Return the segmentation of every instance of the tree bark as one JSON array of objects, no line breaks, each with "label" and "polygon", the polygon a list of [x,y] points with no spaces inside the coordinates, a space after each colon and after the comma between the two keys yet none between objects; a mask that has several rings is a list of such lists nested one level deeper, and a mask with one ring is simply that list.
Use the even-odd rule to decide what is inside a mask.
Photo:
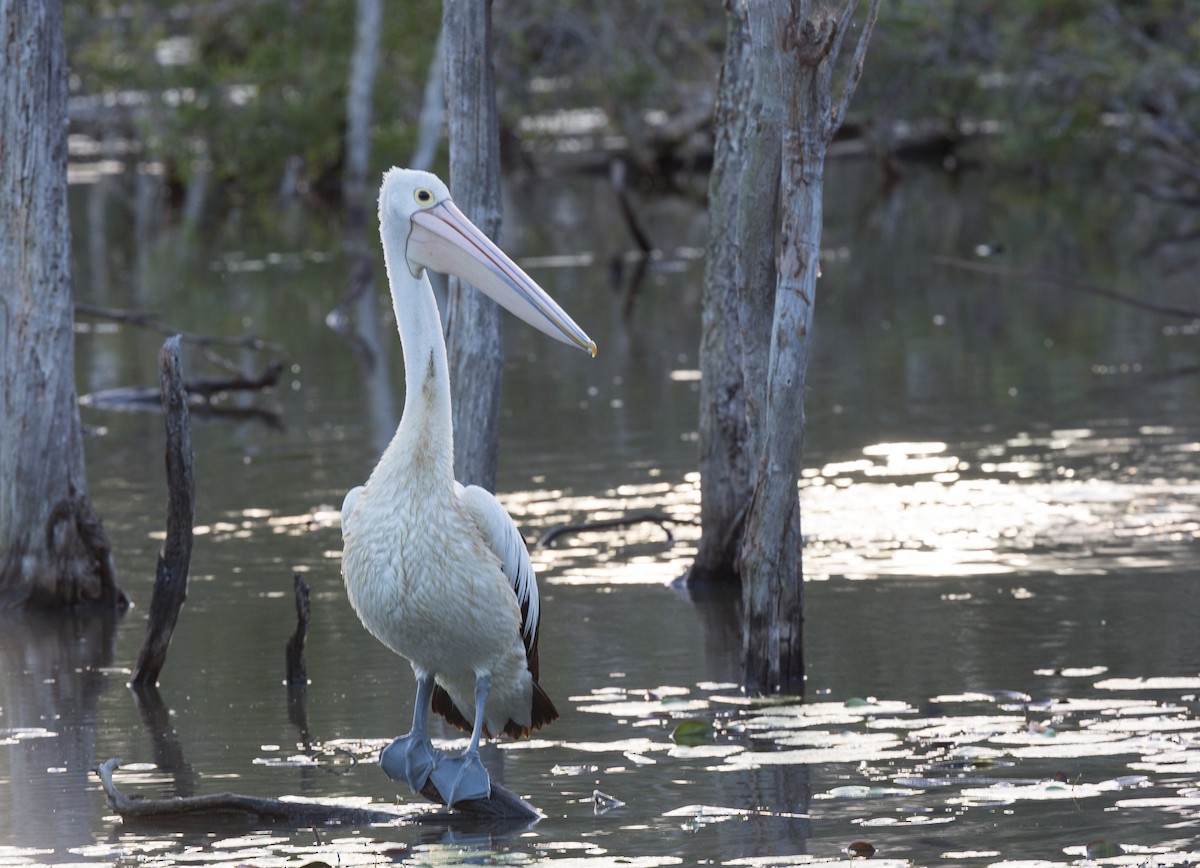
[{"label": "tree bark", "polygon": [[[445,0],[442,25],[445,55],[449,129],[450,187],[457,205],[480,229],[497,243],[501,221],[499,131],[492,57],[491,0]],[[492,491],[495,487],[499,432],[502,358],[500,309],[494,301],[452,277],[449,283],[446,326],[452,393],[456,477],[464,484],[477,484]]]},{"label": "tree bark", "polygon": [[[781,154],[782,103],[778,47],[774,39],[772,17],[780,0],[749,0],[747,8],[750,33],[753,85],[745,164],[740,181],[745,194],[738,200],[737,235],[741,255],[737,279],[739,321],[743,354],[742,365],[748,426],[746,449],[752,463],[757,466],[766,418],[766,399],[769,353],[769,339],[774,305]],[[750,485],[754,486],[756,471],[752,471]]]},{"label": "tree bark", "polygon": [[742,521],[753,485],[754,457],[747,447],[749,435],[742,365],[743,348],[739,312],[739,222],[743,161],[754,144],[747,132],[752,77],[749,24],[744,3],[739,0],[726,0],[727,34],[715,119],[714,165],[710,177],[708,199],[709,219],[702,306],[700,361],[700,418],[701,534],[697,554],[687,576],[688,582],[737,583],[736,554]]},{"label": "tree bark", "polygon": [[121,609],[127,601],[117,585],[110,543],[87,493],[80,420],[75,391],[70,232],[67,207],[67,73],[60,0],[0,0],[0,38],[3,54],[0,82],[0,608],[16,606],[60,607],[91,603]]}]

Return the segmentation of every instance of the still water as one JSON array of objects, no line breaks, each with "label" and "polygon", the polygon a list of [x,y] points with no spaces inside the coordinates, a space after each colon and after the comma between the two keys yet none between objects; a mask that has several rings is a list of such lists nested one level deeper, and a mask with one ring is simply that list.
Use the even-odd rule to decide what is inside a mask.
[{"label": "still water", "polygon": [[[970,274],[931,263],[930,256],[1003,252],[988,261],[1066,272],[1142,298],[1195,307],[1195,246],[1156,244],[1177,216],[1089,190],[1033,190],[1010,178],[913,173],[886,193],[868,166],[831,165],[804,478],[809,695],[805,704],[741,696],[736,600],[714,592],[695,599],[670,584],[686,569],[695,542],[698,306],[705,227],[703,211],[686,197],[642,201],[646,222],[662,251],[634,291],[627,267],[614,288],[612,260],[631,245],[604,184],[570,179],[508,188],[504,244],[599,343],[595,362],[509,320],[499,494],[531,543],[554,525],[656,512],[674,523],[572,533],[533,553],[543,593],[542,682],[564,715],[530,742],[487,749],[492,775],[546,814],[534,827],[503,831],[410,822],[423,808],[384,777],[371,759],[411,719],[412,673],[359,626],[340,585],[337,513],[344,492],[364,479],[394,427],[404,388],[399,349],[383,295],[374,306],[384,320],[374,366],[325,324],[347,281],[339,236],[299,210],[260,219],[241,213],[211,232],[167,228],[136,236],[135,188],[119,176],[73,187],[78,300],[98,306],[144,310],[188,333],[256,335],[281,347],[287,373],[272,393],[228,397],[222,414],[193,415],[199,507],[189,595],[161,681],[161,706],[139,705],[125,685],[141,641],[166,504],[161,416],[87,405],[89,485],[116,548],[122,584],[138,605],[120,624],[5,621],[0,630],[0,864],[330,864],[783,865],[843,859],[851,842],[869,842],[881,864],[1061,865],[1116,844],[1126,864],[1200,864],[1200,347],[1197,328],[1056,287]],[[106,805],[92,766],[120,756],[119,787],[154,798],[226,792],[394,804],[407,820],[369,829],[275,830],[125,826]],[[77,376],[81,394],[156,382],[157,333],[81,316]],[[282,682],[296,571],[313,589],[306,704],[289,709]],[[676,724],[691,719],[714,723],[715,733],[690,745],[671,740]],[[215,348],[251,372],[263,368],[271,354]],[[190,376],[221,376],[194,348],[184,356]]]}]

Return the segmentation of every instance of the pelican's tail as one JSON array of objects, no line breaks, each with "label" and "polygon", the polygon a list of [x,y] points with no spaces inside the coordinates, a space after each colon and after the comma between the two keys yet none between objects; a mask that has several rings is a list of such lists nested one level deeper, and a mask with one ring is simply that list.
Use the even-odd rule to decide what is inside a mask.
[{"label": "pelican's tail", "polygon": [[[533,684],[533,691],[531,717],[531,726],[522,732],[520,736],[527,736],[533,731],[540,729],[543,725],[551,723],[559,717],[559,713],[551,699],[535,680]],[[506,732],[514,737],[519,737],[514,734],[506,726]],[[513,726],[510,720],[509,727]]]},{"label": "pelican's tail", "polygon": [[[502,733],[514,739],[529,737],[535,731],[558,718],[559,714],[553,702],[537,682],[533,681],[531,720],[530,726],[524,726],[510,719],[506,722]],[[432,710],[443,717],[449,724],[465,732],[472,731],[472,724],[456,705],[448,693],[441,685],[437,684],[434,688],[431,703]],[[485,724],[483,736],[490,739],[494,736]]]}]

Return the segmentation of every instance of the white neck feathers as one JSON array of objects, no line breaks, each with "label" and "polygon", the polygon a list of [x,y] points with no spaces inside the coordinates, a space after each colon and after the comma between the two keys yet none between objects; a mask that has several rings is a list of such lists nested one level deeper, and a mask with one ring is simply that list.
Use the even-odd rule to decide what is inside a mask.
[{"label": "white neck feathers", "polygon": [[[413,278],[405,253],[407,232],[399,233],[386,217],[380,227],[393,306],[403,350],[406,389],[403,413],[396,433],[372,475],[372,480],[396,475],[453,484],[453,450],[450,388],[446,350],[439,313],[432,288],[426,276]],[[389,473],[391,468],[404,472],[396,474]]]}]

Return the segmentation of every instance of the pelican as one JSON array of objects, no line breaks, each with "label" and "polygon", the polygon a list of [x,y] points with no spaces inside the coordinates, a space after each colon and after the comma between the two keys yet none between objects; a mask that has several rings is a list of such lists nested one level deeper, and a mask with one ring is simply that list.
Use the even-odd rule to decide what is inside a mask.
[{"label": "pelican", "polygon": [[[534,571],[523,539],[511,517],[490,491],[454,479],[450,384],[439,310],[425,269],[457,275],[542,332],[595,355],[596,345],[553,299],[460,212],[442,181],[428,172],[395,168],[385,172],[378,201],[380,230],[394,311],[403,349],[406,389],[399,427],[367,481],[347,494],[342,507],[343,577],[350,602],[367,631],[413,666],[417,687],[411,731],[381,750],[380,765],[389,778],[405,781],[417,793],[431,780],[449,805],[490,796],[490,779],[479,757],[480,738],[525,736],[559,716],[554,704],[538,684],[539,597]],[[431,709],[472,735],[462,755],[450,756],[434,748],[426,727]]]}]

